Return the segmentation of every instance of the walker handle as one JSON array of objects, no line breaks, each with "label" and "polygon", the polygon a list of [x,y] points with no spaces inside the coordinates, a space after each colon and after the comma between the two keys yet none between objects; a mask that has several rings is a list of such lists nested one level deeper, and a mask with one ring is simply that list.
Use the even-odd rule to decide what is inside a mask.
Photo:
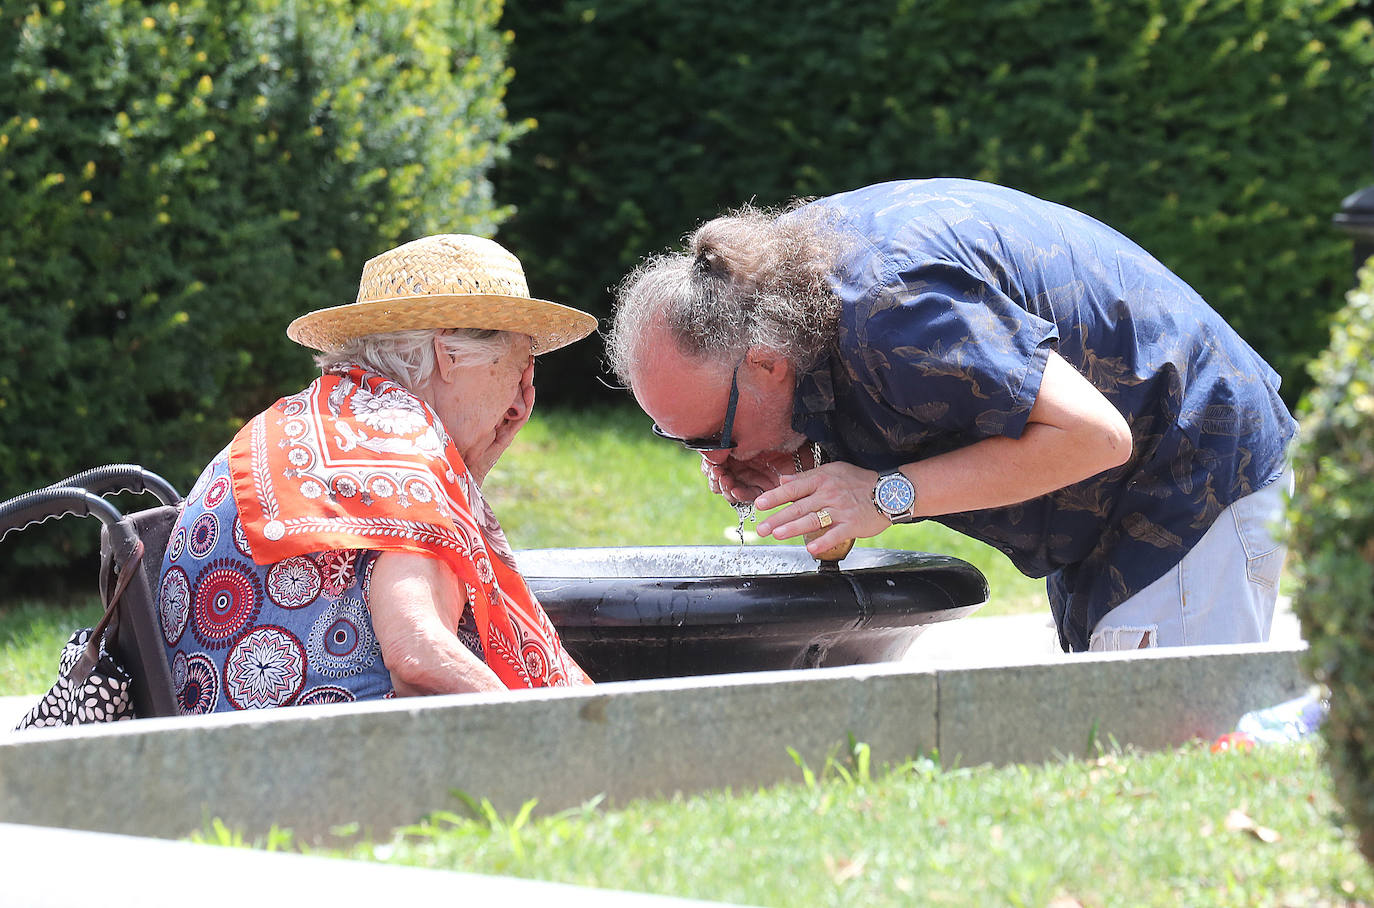
[{"label": "walker handle", "polygon": [[11,531],[25,529],[30,526],[52,519],[70,515],[79,516],[97,516],[108,528],[121,521],[122,515],[115,507],[99,496],[82,488],[60,486],[36,490],[18,496],[0,504],[0,541]]}]

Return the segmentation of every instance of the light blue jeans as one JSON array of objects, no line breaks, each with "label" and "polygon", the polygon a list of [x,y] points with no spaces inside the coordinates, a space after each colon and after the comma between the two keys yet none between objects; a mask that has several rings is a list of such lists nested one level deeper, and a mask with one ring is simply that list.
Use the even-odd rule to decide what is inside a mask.
[{"label": "light blue jeans", "polygon": [[1291,466],[1274,482],[1225,508],[1202,538],[1172,570],[1111,611],[1097,624],[1090,637],[1090,651],[1126,650],[1165,646],[1263,642],[1268,640],[1287,548],[1283,538],[1284,512],[1295,482]]}]

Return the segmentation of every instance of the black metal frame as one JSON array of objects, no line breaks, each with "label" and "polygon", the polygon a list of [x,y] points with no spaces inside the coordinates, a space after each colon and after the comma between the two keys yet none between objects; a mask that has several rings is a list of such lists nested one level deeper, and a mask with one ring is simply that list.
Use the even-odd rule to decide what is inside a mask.
[{"label": "black metal frame", "polygon": [[[21,495],[0,504],[0,541],[10,532],[56,518],[68,516],[95,516],[102,522],[100,588],[103,601],[107,601],[140,538],[145,546],[142,558],[134,567],[139,573],[127,582],[106,636],[105,647],[133,676],[132,692],[135,714],[140,717],[170,716],[178,713],[163,641],[156,597],[161,562],[182,496],[163,478],[135,464],[111,464],[76,474],[50,486]],[[125,515],[101,496],[124,492],[151,493],[162,503],[158,507]]]}]

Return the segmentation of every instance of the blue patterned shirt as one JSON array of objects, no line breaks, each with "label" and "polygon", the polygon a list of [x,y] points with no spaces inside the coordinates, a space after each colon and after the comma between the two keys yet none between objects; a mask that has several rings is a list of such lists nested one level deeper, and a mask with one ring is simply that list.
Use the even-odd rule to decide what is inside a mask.
[{"label": "blue patterned shirt", "polygon": [[792,423],[835,458],[881,472],[993,436],[1020,437],[1037,396],[1049,351],[1057,351],[1113,403],[1129,422],[1135,448],[1128,464],[1015,506],[940,516],[938,522],[999,548],[1027,576],[1047,577],[1050,600],[1064,649],[1086,650],[1093,626],[1110,610],[1174,567],[1228,505],[1279,477],[1296,424],[1278,395],[1279,377],[1196,292],[1135,243],[1089,216],[1004,187],[956,178],[883,183],[817,201],[857,240],[831,282],[842,304],[837,350],[799,377]]}]

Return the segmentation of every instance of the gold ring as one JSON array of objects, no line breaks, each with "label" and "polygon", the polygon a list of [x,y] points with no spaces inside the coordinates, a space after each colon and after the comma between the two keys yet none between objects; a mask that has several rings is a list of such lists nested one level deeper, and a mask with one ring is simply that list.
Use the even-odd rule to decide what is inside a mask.
[{"label": "gold ring", "polygon": [[828,510],[824,508],[814,512],[820,528],[824,529],[830,526],[833,522],[832,518]]}]

